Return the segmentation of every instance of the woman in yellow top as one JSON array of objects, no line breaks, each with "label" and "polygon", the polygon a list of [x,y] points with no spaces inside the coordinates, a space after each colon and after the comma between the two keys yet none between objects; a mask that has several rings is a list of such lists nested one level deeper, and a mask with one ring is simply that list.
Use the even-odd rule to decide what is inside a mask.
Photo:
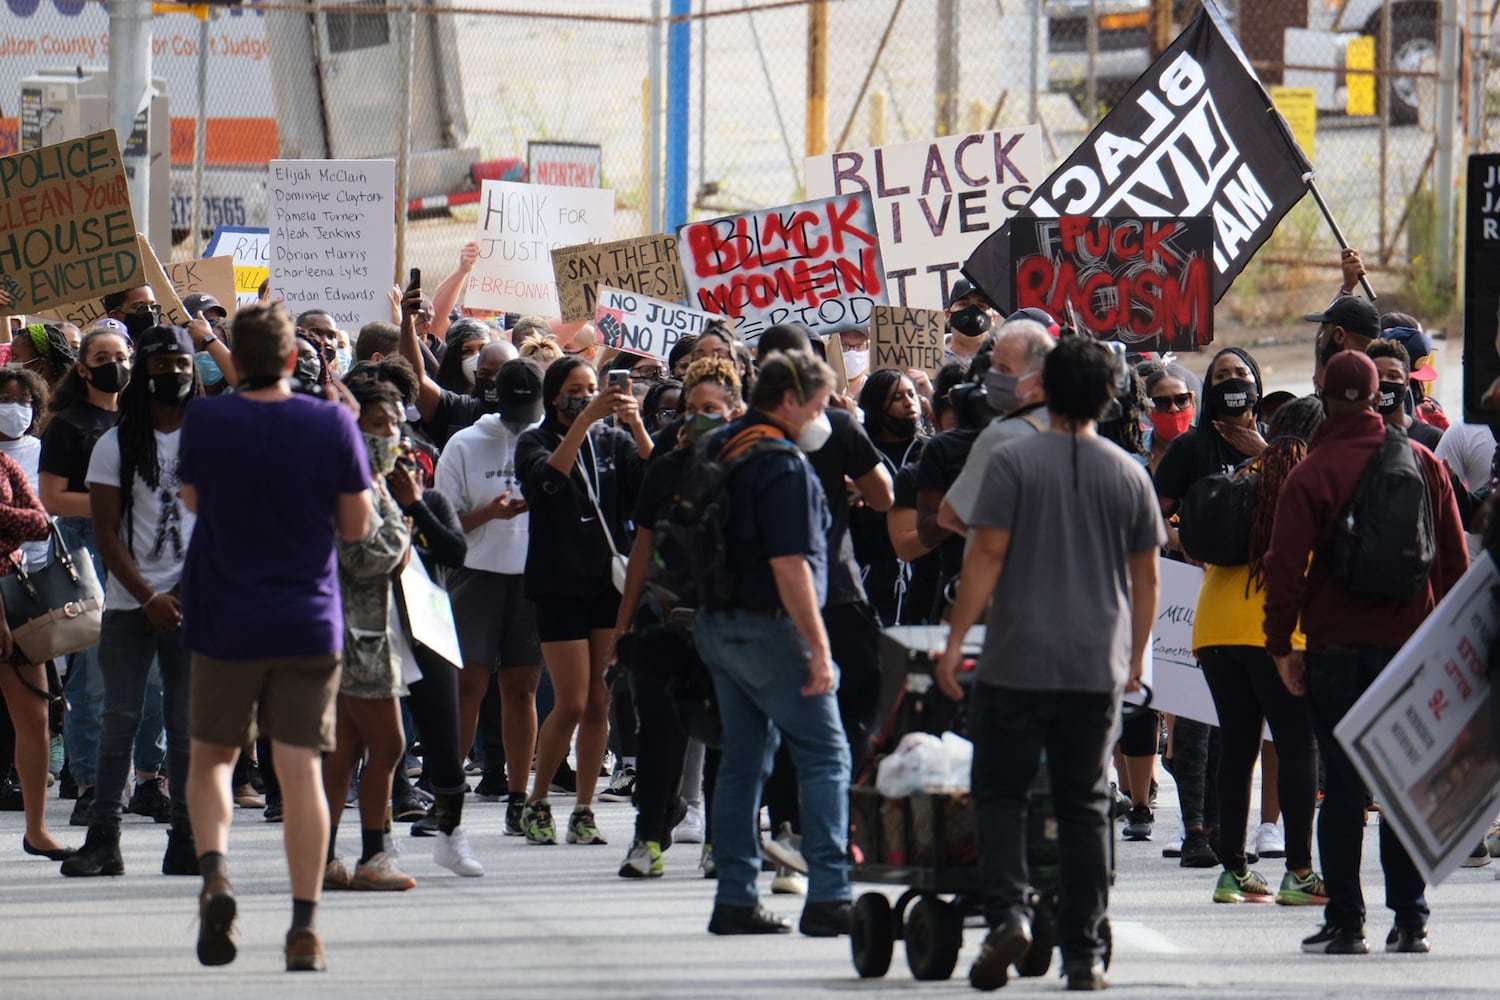
[{"label": "woman in yellow top", "polygon": [[[1303,699],[1287,692],[1264,645],[1261,560],[1268,545],[1279,491],[1290,471],[1306,454],[1307,444],[1324,417],[1321,401],[1307,396],[1284,405],[1272,419],[1268,445],[1256,461],[1259,478],[1256,503],[1253,510],[1248,564],[1234,567],[1207,566],[1195,615],[1193,643],[1213,697],[1219,720],[1221,743],[1217,780],[1218,784],[1220,856],[1224,868],[1213,894],[1214,902],[1270,902],[1273,895],[1264,877],[1248,868],[1245,846],[1253,770],[1261,745],[1263,727],[1268,721],[1280,763],[1276,784],[1286,825],[1286,872],[1274,900],[1285,905],[1320,905],[1326,902],[1322,879],[1311,868],[1311,846],[1317,787],[1316,747]],[[1306,643],[1299,632],[1292,641],[1298,649]]]}]

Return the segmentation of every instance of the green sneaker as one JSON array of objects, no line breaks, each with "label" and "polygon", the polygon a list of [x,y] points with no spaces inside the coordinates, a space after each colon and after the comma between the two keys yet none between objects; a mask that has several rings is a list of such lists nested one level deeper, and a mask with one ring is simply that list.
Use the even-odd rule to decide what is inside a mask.
[{"label": "green sneaker", "polygon": [[597,827],[592,809],[581,806],[576,808],[570,816],[566,838],[567,842],[571,844],[596,845],[606,845],[607,841]]},{"label": "green sneaker", "polygon": [[1243,872],[1237,873],[1227,870],[1221,873],[1212,896],[1214,903],[1265,903],[1271,901],[1272,895],[1266,880],[1257,872],[1248,869]]},{"label": "green sneaker", "polygon": [[618,871],[621,878],[658,878],[663,876],[664,872],[660,842],[651,842],[635,840],[632,845],[623,864]]},{"label": "green sneaker", "polygon": [[1297,876],[1289,870],[1285,875],[1275,899],[1276,903],[1289,906],[1303,906],[1324,905],[1328,902],[1326,886],[1320,876],[1311,870],[1305,878]]},{"label": "green sneaker", "polygon": [[544,800],[526,804],[522,813],[521,824],[528,844],[541,845],[553,845],[557,844],[555,824],[552,815],[549,802]]}]

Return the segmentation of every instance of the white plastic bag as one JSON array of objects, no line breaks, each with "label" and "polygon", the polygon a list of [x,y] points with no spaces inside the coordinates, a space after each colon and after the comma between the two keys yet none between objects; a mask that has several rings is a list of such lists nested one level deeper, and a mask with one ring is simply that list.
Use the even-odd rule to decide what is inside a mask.
[{"label": "white plastic bag", "polygon": [[902,798],[913,795],[921,786],[924,763],[935,754],[945,760],[942,743],[938,738],[923,732],[915,732],[905,735],[894,752],[882,760],[877,770],[876,786],[881,795],[888,798]]}]

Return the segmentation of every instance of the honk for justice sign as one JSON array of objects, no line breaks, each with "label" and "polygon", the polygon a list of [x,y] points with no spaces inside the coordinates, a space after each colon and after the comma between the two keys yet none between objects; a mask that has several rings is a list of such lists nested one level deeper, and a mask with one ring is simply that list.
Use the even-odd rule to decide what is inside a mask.
[{"label": "honk for justice sign", "polygon": [[114,131],[105,131],[0,158],[0,287],[9,293],[14,313],[36,313],[46,308],[92,298],[144,284],[126,176]]}]

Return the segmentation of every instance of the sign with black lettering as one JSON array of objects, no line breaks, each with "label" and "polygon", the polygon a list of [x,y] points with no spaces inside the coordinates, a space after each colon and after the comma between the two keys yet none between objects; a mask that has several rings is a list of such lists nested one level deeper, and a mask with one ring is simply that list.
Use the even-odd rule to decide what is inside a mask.
[{"label": "sign with black lettering", "polygon": [[601,345],[626,353],[654,357],[666,363],[673,347],[682,337],[701,333],[704,328],[719,317],[675,303],[664,301],[630,291],[600,285],[594,321]]},{"label": "sign with black lettering", "polygon": [[942,310],[913,308],[902,306],[875,306],[872,311],[870,330],[871,371],[889,368],[904,372],[910,369],[921,369],[934,378],[943,364],[946,313]]},{"label": "sign with black lettering", "polygon": [[1500,428],[1500,338],[1500,285],[1494,278],[1500,271],[1500,153],[1474,154],[1468,158],[1464,284],[1463,402],[1464,422],[1489,424]]},{"label": "sign with black lettering", "polygon": [[1206,217],[1169,220],[1066,216],[1056,219],[1018,219],[1010,229],[1016,308],[1039,307],[1055,317],[1073,319],[1080,331],[1101,340],[1118,341],[1139,352],[1196,351],[1213,341],[1212,261],[1213,219]]},{"label": "sign with black lettering", "polygon": [[657,234],[645,237],[559,248],[552,251],[553,268],[556,278],[563,322],[570,323],[592,320],[595,316],[599,289],[604,286],[671,302],[681,301],[686,295],[675,235]]},{"label": "sign with black lettering", "polygon": [[1031,125],[1016,129],[971,133],[809,157],[805,163],[806,189],[810,199],[865,191],[872,195],[891,302],[902,305],[941,309],[947,307],[950,290],[965,260],[981,241],[1027,202],[1044,174],[1040,127]]},{"label": "sign with black lettering", "polygon": [[243,306],[257,301],[261,284],[269,279],[270,249],[269,228],[219,226],[215,231],[205,253],[209,258],[226,254],[234,259],[235,288],[239,305]]},{"label": "sign with black lettering", "polygon": [[127,180],[114,130],[104,131],[0,158],[0,287],[10,295],[13,312],[38,314],[45,309],[144,285]]},{"label": "sign with black lettering", "polygon": [[[144,235],[136,234],[136,255],[140,265],[139,279],[130,286],[149,285],[161,310],[161,319],[163,323],[185,326],[189,319],[174,285]],[[35,314],[51,321],[72,323],[84,331],[93,323],[107,316],[102,297],[79,300],[49,309],[38,310]]]},{"label": "sign with black lettering", "polygon": [[603,243],[612,237],[615,193],[608,189],[531,185],[505,181],[483,180],[476,238],[481,252],[470,276],[464,301],[469,307],[560,317],[559,292],[550,251],[586,243]]},{"label": "sign with black lettering", "polygon": [[1175,219],[1212,215],[1213,300],[1219,300],[1283,217],[1306,193],[1313,168],[1270,100],[1212,0],[1205,0],[1198,14],[1076,150],[1038,188],[1032,199],[1000,230],[987,237],[965,263],[964,272],[1001,308],[1015,304],[1009,230],[1027,219],[1075,216]]}]

